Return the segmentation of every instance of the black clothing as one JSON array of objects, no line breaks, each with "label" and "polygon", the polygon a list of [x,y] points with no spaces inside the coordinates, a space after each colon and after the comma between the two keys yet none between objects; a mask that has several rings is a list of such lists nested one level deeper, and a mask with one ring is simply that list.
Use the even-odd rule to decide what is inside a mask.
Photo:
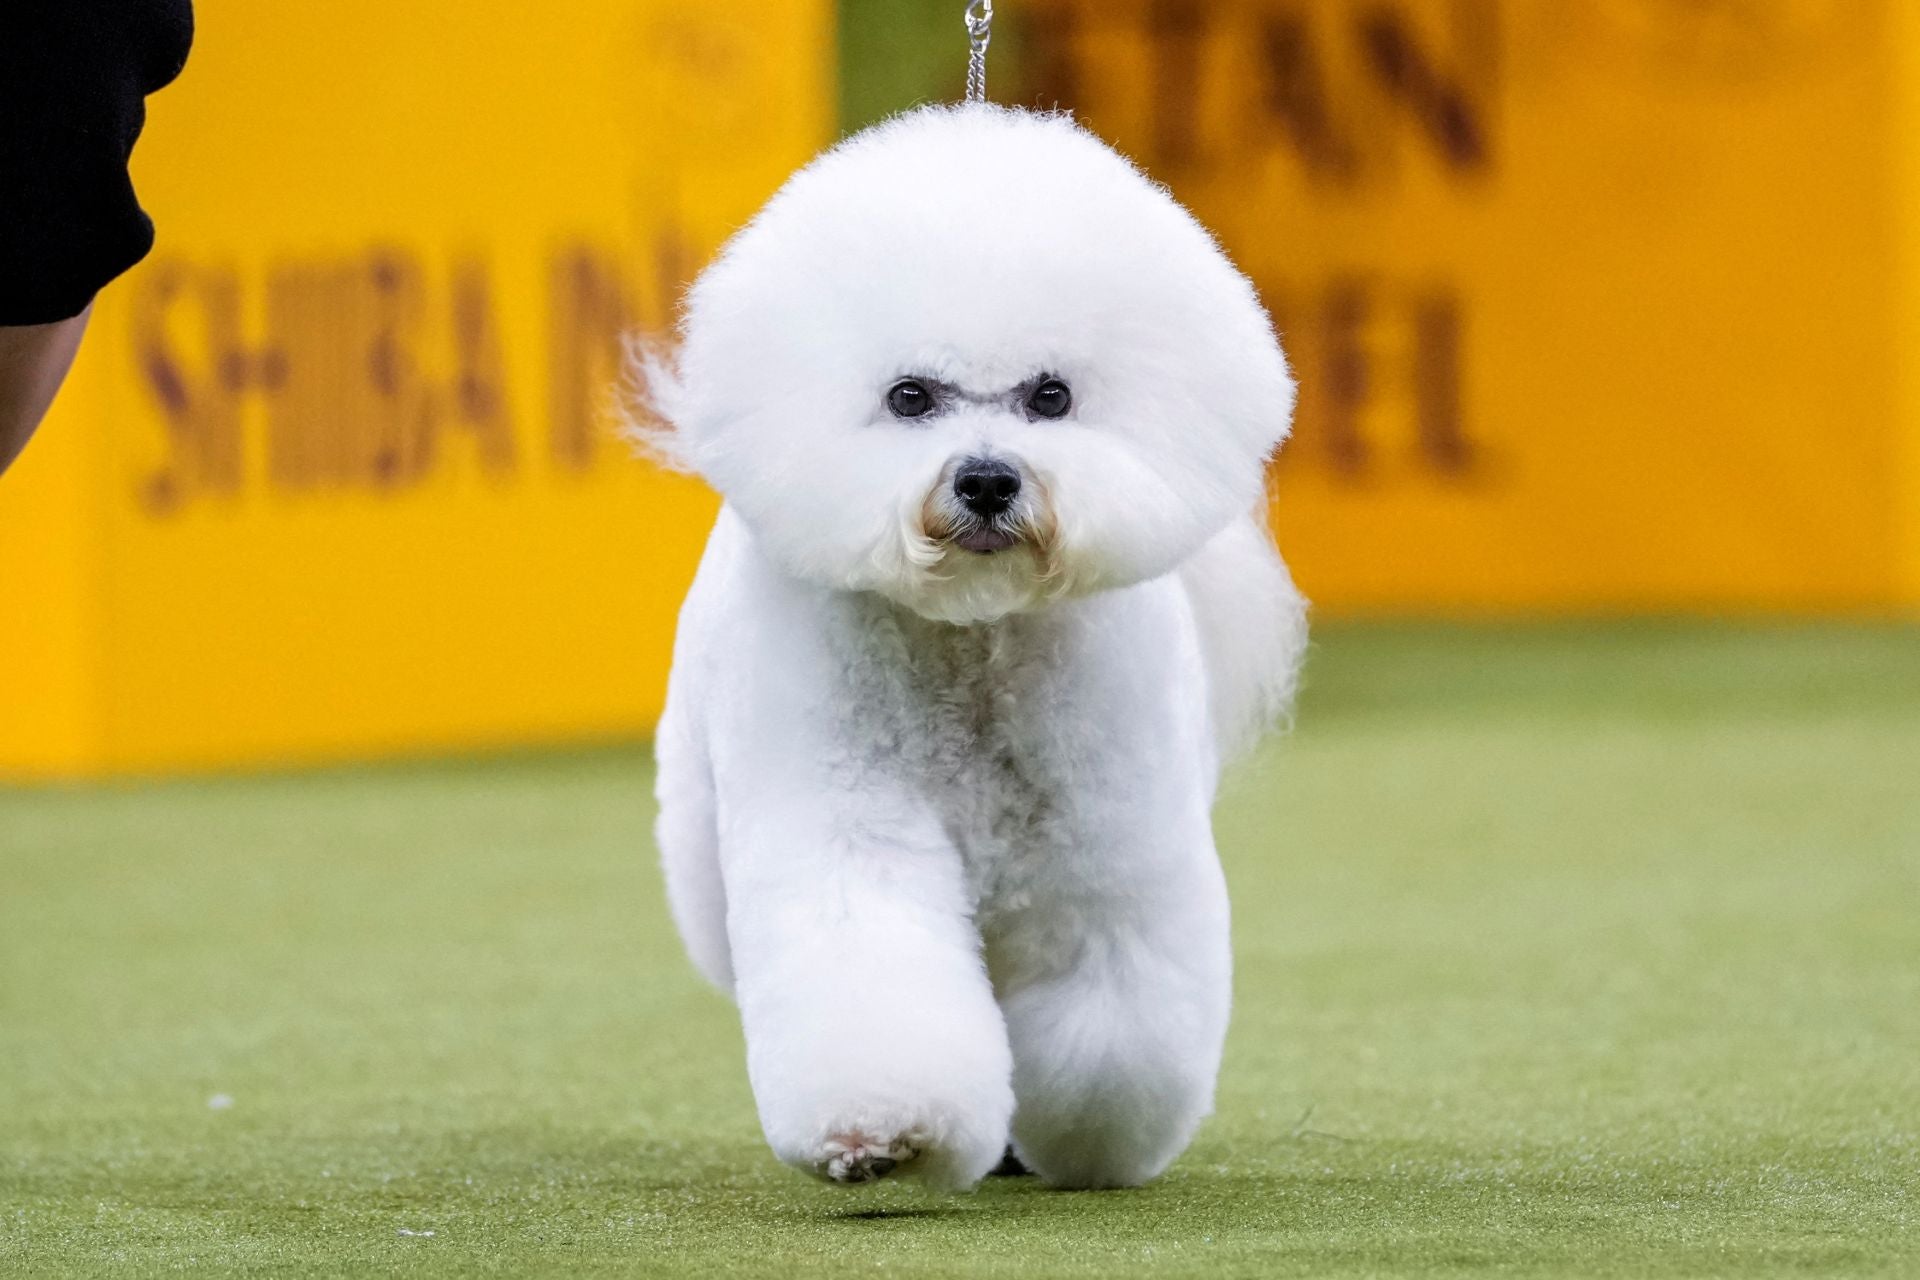
[{"label": "black clothing", "polygon": [[47,323],[77,315],[101,287],[145,256],[153,244],[153,225],[137,203],[127,169],[128,157],[144,123],[144,96],[171,82],[185,62],[193,31],[191,0],[0,0],[0,326]]}]

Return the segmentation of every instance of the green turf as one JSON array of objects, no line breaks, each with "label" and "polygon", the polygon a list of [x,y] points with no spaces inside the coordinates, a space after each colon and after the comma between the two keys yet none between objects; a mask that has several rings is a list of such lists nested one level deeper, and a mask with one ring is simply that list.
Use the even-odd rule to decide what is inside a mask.
[{"label": "green turf", "polygon": [[671,936],[647,847],[648,769],[642,752],[130,788],[0,794],[0,1274],[80,1274],[1370,1276],[1920,1276],[1920,632],[1891,629],[1731,630],[1643,627],[1551,630],[1345,629],[1322,634],[1297,734],[1242,775],[1221,809],[1221,837],[1236,895],[1239,999],[1216,1116],[1165,1179],[1137,1193],[1061,1194],[1003,1179],[964,1199],[818,1186],[774,1163],[758,1140],[730,1007],[696,984]]}]

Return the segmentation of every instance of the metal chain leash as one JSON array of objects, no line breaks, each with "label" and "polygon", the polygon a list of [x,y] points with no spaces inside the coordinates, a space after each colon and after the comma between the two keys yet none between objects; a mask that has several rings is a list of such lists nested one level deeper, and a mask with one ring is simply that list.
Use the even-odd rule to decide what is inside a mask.
[{"label": "metal chain leash", "polygon": [[965,101],[969,103],[984,102],[986,97],[985,78],[985,64],[987,49],[990,42],[993,13],[992,0],[970,0],[965,10],[965,20],[970,46],[966,83]]}]

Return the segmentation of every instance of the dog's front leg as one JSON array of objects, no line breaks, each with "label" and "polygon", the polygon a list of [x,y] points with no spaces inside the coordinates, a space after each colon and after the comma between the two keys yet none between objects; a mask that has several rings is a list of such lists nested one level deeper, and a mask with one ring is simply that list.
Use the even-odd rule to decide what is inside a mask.
[{"label": "dog's front leg", "polygon": [[1005,1028],[985,973],[965,894],[960,859],[937,823],[903,803],[794,786],[785,801],[764,791],[724,842],[731,942],[751,1080],[766,1137],[781,1160],[834,1181],[855,1183],[899,1171],[946,1189],[969,1187],[991,1169],[1005,1149],[1012,1107],[1011,1064]]},{"label": "dog's front leg", "polygon": [[996,950],[1021,958],[1005,976],[1001,999],[1016,1063],[1014,1145],[1023,1162],[1051,1186],[1078,1188],[1133,1186],[1155,1177],[1184,1149],[1211,1106],[1230,1005],[1231,966],[1224,882],[1206,828],[1196,821],[1184,831],[1166,831],[1158,848],[1132,834],[1110,829],[1100,879],[1059,884],[1056,898],[1039,890],[1026,909],[1008,921]]}]

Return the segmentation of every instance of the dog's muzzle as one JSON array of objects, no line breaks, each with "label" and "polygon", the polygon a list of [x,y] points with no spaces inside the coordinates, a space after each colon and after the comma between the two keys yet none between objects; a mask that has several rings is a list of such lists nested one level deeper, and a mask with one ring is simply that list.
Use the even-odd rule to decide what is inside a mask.
[{"label": "dog's muzzle", "polygon": [[976,457],[965,462],[954,473],[950,488],[962,514],[948,538],[953,544],[976,554],[987,554],[1006,549],[1021,539],[1018,531],[1009,525],[1022,485],[1020,473],[1002,460]]}]

